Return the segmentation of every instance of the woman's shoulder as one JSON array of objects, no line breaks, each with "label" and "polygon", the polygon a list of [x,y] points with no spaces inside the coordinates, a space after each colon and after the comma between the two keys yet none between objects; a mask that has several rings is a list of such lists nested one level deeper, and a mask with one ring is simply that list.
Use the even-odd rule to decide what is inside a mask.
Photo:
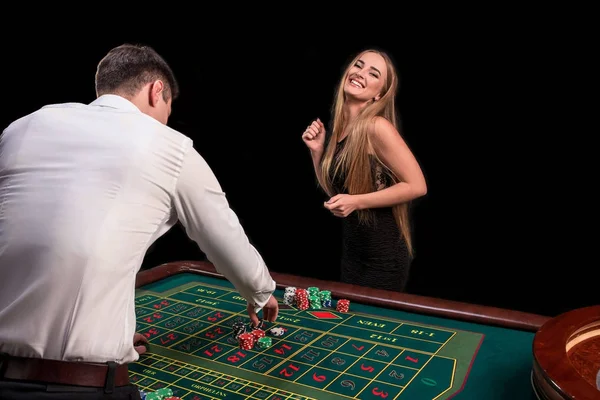
[{"label": "woman's shoulder", "polygon": [[375,139],[384,137],[388,135],[396,135],[398,132],[396,128],[390,120],[382,116],[374,116],[371,120],[368,126],[368,133],[370,137]]}]

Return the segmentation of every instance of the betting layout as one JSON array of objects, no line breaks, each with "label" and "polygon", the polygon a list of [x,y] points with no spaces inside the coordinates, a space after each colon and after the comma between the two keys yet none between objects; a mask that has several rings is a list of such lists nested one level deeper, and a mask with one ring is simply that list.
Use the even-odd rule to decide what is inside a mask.
[{"label": "betting layout", "polygon": [[276,291],[276,296],[282,300],[278,321],[265,329],[277,328],[277,335],[269,334],[268,346],[242,347],[234,328],[249,321],[246,311],[246,303],[227,282],[216,278],[185,274],[139,289],[136,298],[137,330],[149,339],[149,353],[130,366],[132,381],[145,390],[152,391],[166,387],[181,399],[256,399],[285,400],[317,399],[321,400],[354,398],[367,399],[445,399],[457,392],[462,385],[482,338],[481,334],[420,325],[394,319],[392,310],[383,310],[358,304],[343,305],[350,308],[337,311],[337,299],[333,299],[329,307],[295,307],[293,303],[283,300],[287,292]]}]

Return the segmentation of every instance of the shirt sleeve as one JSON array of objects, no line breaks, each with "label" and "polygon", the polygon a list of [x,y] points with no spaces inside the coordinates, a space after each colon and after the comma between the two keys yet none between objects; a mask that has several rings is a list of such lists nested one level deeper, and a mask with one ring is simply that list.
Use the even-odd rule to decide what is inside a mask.
[{"label": "shirt sleeve", "polygon": [[272,278],[262,257],[250,242],[236,215],[230,207],[224,192],[210,167],[194,148],[190,147],[184,158],[181,172],[176,186],[174,200],[176,212],[189,237],[195,241],[219,273],[225,276],[235,287],[239,294],[256,307],[262,308],[275,289],[276,283]]}]

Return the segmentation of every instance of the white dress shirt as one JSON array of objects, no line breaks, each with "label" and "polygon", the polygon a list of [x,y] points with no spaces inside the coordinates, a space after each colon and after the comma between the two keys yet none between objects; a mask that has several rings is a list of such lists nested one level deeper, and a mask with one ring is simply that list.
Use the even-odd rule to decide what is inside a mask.
[{"label": "white dress shirt", "polygon": [[90,104],[69,103],[47,106],[12,123],[0,138],[0,351],[17,356],[95,362],[115,361],[121,363],[138,360],[133,344],[136,322],[134,301],[136,276],[149,246],[179,221],[217,269],[227,277],[245,299],[262,307],[276,287],[262,258],[250,243],[210,167],[192,146],[191,139],[144,114],[132,103],[117,95],[104,95]]}]

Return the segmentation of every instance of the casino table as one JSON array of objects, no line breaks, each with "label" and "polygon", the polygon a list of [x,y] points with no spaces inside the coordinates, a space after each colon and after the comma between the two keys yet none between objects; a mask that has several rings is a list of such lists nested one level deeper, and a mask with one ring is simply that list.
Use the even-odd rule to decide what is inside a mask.
[{"label": "casino table", "polygon": [[[149,339],[148,351],[129,367],[131,380],[146,392],[169,386],[175,395],[185,399],[245,399],[296,400],[305,399],[332,400],[336,399],[415,400],[419,399],[530,400],[537,398],[532,381],[533,343],[536,331],[551,318],[521,312],[408,294],[404,294],[272,272],[277,285],[275,295],[281,304],[278,319],[264,328],[282,327],[285,334],[272,337],[272,345],[266,348],[242,349],[232,334],[232,325],[238,321],[249,322],[245,301],[211,263],[201,261],[180,261],[161,265],[139,272],[136,281],[136,308],[137,330]],[[332,292],[332,306],[303,310],[283,303],[284,289],[291,286],[298,288],[314,287]],[[335,305],[339,299],[351,300],[348,312],[337,312]]]}]

